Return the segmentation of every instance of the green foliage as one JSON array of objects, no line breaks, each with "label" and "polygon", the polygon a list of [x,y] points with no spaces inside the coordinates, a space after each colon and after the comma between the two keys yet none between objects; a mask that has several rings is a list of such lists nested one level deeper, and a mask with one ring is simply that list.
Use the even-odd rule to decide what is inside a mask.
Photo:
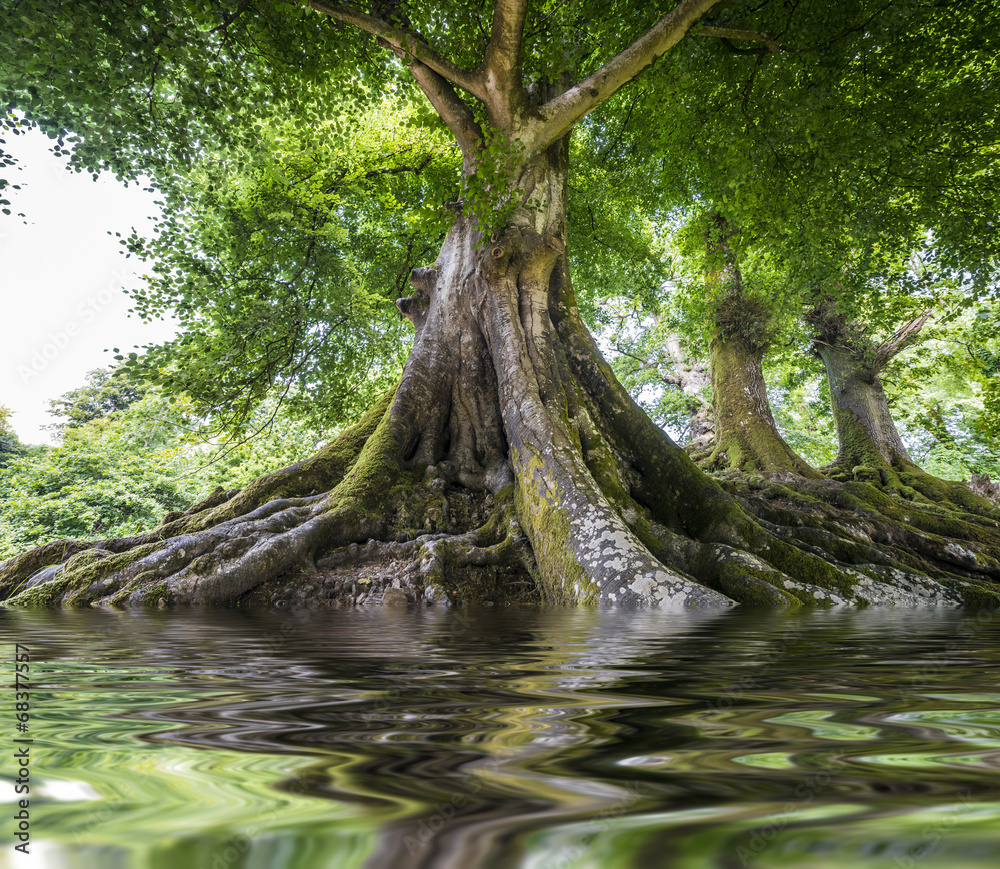
[{"label": "green foliage", "polygon": [[[523,145],[517,141],[512,141],[502,132],[491,132],[487,136],[472,174],[465,178],[462,190],[463,206],[472,218],[475,228],[488,240],[492,234],[501,230],[509,221],[516,207],[520,204],[523,191],[514,187],[513,173],[525,158]],[[529,202],[528,208],[534,204]]]},{"label": "green foliage", "polygon": [[995,403],[999,388],[996,360],[1000,359],[996,307],[987,309],[989,318],[966,313],[957,319],[931,321],[925,328],[925,340],[893,363],[884,375],[893,413],[904,433],[914,459],[931,474],[950,479],[967,479],[974,473],[989,473],[995,480],[1000,472],[1000,421]]},{"label": "green foliage", "polygon": [[0,558],[48,541],[62,537],[112,536],[133,534],[157,525],[164,512],[186,506],[191,496],[179,485],[175,468],[176,448],[155,445],[162,423],[131,413],[123,421],[113,416],[93,420],[65,431],[62,444],[18,458],[0,472],[0,498],[4,504],[0,521]]},{"label": "green foliage", "polygon": [[[692,402],[711,402],[710,390],[706,387],[700,397],[684,394],[679,374],[679,361],[668,351],[668,343],[674,336],[678,324],[666,302],[655,314],[628,296],[603,300],[601,321],[595,324],[600,343],[611,363],[616,375],[635,400],[653,420],[681,442],[687,441]],[[678,349],[687,357],[680,364],[698,365],[699,361],[686,345]]]},{"label": "green foliage", "polygon": [[328,19],[303,5],[259,0],[242,5],[239,15],[223,0],[126,0],[113,6],[94,0],[70,4],[54,2],[32,9],[17,0],[1,0],[0,15],[0,105],[14,105],[54,139],[56,152],[67,155],[75,171],[110,171],[120,178],[135,179],[145,171],[159,185],[198,160],[209,145],[226,147],[253,144],[265,119],[291,115],[310,121],[327,95],[341,101],[365,99],[369,88],[384,86],[398,75],[372,40],[345,40]]},{"label": "green foliage", "polygon": [[88,372],[85,378],[86,385],[66,393],[62,396],[49,402],[50,415],[66,417],[66,422],[55,424],[52,428],[60,434],[67,429],[78,428],[86,423],[125,409],[142,398],[146,391],[143,387],[128,379],[121,367],[109,367]]},{"label": "green foliage", "polygon": [[[64,428],[59,446],[42,447],[12,455],[0,469],[0,559],[54,539],[128,536],[157,527],[166,512],[185,509],[219,485],[227,489],[244,485],[264,474],[284,467],[315,451],[324,438],[322,433],[280,413],[273,402],[260,409],[254,419],[256,436],[222,444],[207,443],[198,436],[204,422],[195,415],[191,402],[167,399],[154,390],[119,410]],[[71,391],[52,404],[62,407],[71,419],[83,416],[92,406],[92,384],[101,379],[90,373],[90,386]]]},{"label": "green foliage", "polygon": [[[994,5],[974,0],[944,7],[903,0],[889,4],[865,2],[778,4],[727,4],[709,14],[710,24],[770,33],[785,50],[770,54],[763,45],[702,38],[693,40],[689,52],[670,52],[654,70],[633,117],[630,136],[650,142],[637,153],[668,155],[657,174],[681,201],[711,202],[739,228],[747,246],[766,246],[794,265],[796,282],[810,287],[854,262],[865,280],[908,255],[927,229],[933,229],[940,259],[949,269],[988,265],[997,258],[996,233],[989,227],[997,212],[996,102],[990,92],[1000,73],[996,61],[1000,40]],[[660,123],[653,105],[671,92],[669,123]]]},{"label": "green foliage", "polygon": [[768,385],[768,396],[778,429],[785,441],[814,468],[820,468],[834,461],[838,451],[837,436],[831,407],[828,383],[824,367],[818,358],[809,353],[805,340],[790,340],[785,343],[777,344],[764,360],[765,381]]},{"label": "green foliage", "polygon": [[136,313],[147,319],[175,312],[182,334],[167,344],[120,356],[132,376],[153,382],[172,395],[186,395],[223,430],[236,433],[248,426],[257,408],[271,396],[280,396],[292,413],[317,425],[335,425],[355,417],[397,379],[413,333],[401,319],[393,301],[406,293],[410,269],[435,257],[443,226],[416,218],[405,209],[412,201],[434,202],[434,191],[446,187],[442,177],[454,177],[457,154],[436,130],[414,124],[411,104],[387,99],[359,118],[349,147],[342,147],[326,126],[306,130],[292,124],[260,131],[264,150],[212,156],[201,162],[172,195],[169,207],[150,240],[135,234],[123,243],[152,265],[146,286],[133,291]]},{"label": "green foliage", "polygon": [[4,405],[0,405],[0,468],[4,467],[17,457],[25,453],[25,448],[10,425],[10,418],[12,411]]},{"label": "green foliage", "polygon": [[672,274],[672,254],[666,243],[669,226],[658,209],[658,193],[646,181],[628,172],[620,173],[608,156],[609,144],[603,140],[606,132],[594,124],[584,124],[572,137],[568,199],[568,221],[569,253],[575,291],[582,315],[589,325],[600,328],[611,326],[620,313],[606,307],[605,299],[632,300],[644,309],[657,310],[661,286]]}]

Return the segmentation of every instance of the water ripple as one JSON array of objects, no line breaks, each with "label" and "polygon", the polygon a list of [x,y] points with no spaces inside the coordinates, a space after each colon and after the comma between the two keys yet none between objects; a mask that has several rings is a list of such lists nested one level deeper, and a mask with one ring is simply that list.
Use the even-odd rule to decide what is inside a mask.
[{"label": "water ripple", "polygon": [[[967,869],[996,865],[1000,849],[1000,631],[990,615],[897,610],[667,615],[608,611],[515,609],[405,612],[243,613],[0,612],[0,628],[33,650],[33,839],[45,865],[249,869],[277,866],[383,869],[614,869],[618,867],[905,867]],[[6,840],[0,867],[15,866]]]}]

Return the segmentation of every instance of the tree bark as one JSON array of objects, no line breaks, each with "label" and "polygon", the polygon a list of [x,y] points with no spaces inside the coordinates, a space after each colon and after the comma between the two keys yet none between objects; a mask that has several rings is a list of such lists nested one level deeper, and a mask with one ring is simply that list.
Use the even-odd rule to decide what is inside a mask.
[{"label": "tree bark", "polygon": [[893,358],[916,341],[929,313],[925,312],[908,323],[880,345],[876,345],[857,323],[850,322],[826,300],[821,300],[806,316],[814,331],[813,350],[823,362],[826,370],[839,446],[837,458],[831,467],[842,474],[856,475],[885,485],[894,469],[914,467],[912,460],[896,428],[879,374]]},{"label": "tree bark", "polygon": [[762,368],[763,350],[737,334],[724,338],[717,334],[710,342],[710,360],[714,415],[716,423],[716,447],[708,461],[710,465],[728,466],[752,473],[790,472],[805,478],[819,478],[819,474],[786,443],[778,431],[769,402]]},{"label": "tree bark", "polygon": [[753,473],[789,473],[805,478],[817,479],[820,475],[784,441],[777,429],[767,394],[762,367],[763,357],[771,341],[771,313],[764,304],[745,291],[741,271],[729,241],[737,233],[721,215],[715,215],[707,240],[710,269],[707,278],[707,290],[715,299],[709,352],[717,446],[707,460],[709,467],[730,467]]},{"label": "tree bark", "polygon": [[912,465],[912,460],[896,428],[879,375],[860,353],[848,346],[832,344],[825,341],[815,343],[816,352],[822,360],[826,370],[839,445],[838,456],[834,463],[840,469],[853,472],[855,467],[864,467],[875,473],[881,468]]},{"label": "tree bark", "polygon": [[672,362],[672,375],[665,378],[667,382],[679,389],[688,398],[689,426],[690,434],[689,447],[697,452],[703,452],[711,448],[715,440],[716,428],[713,405],[704,397],[711,384],[711,373],[701,360],[692,358],[686,352],[682,341],[676,333],[672,333],[667,336],[664,347]]}]

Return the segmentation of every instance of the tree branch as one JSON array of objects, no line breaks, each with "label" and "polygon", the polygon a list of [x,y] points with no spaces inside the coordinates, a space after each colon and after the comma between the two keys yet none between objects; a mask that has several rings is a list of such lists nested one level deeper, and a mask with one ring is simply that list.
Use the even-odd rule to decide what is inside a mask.
[{"label": "tree branch", "polygon": [[416,82],[454,136],[463,153],[463,168],[467,173],[474,167],[482,148],[484,137],[470,107],[463,101],[455,90],[445,78],[418,60],[409,60],[408,66]]},{"label": "tree branch", "polygon": [[496,0],[492,26],[491,39],[486,50],[486,66],[506,78],[515,74],[519,76],[522,45],[527,8],[527,0]]},{"label": "tree branch", "polygon": [[417,60],[424,66],[450,82],[480,99],[484,99],[485,91],[481,75],[477,72],[470,72],[435,52],[419,34],[406,28],[395,26],[383,20],[343,4],[324,0],[305,0],[310,7],[336,20],[354,25],[378,37],[395,50]]},{"label": "tree branch", "polygon": [[889,361],[907,347],[919,341],[919,332],[930,316],[932,310],[928,309],[899,329],[875,350],[874,361],[874,371],[877,372],[883,369]]},{"label": "tree branch", "polygon": [[538,152],[544,150],[567,133],[580,120],[682,39],[687,32],[718,0],[684,0],[676,8],[663,17],[641,37],[595,72],[559,96],[539,108],[541,119],[529,133],[530,152]]},{"label": "tree branch", "polygon": [[521,55],[527,9],[527,0],[496,0],[495,4],[490,41],[486,48],[482,70],[485,88],[492,98],[487,105],[492,123],[507,128],[529,106],[521,75]]},{"label": "tree branch", "polygon": [[216,27],[209,31],[210,35],[222,30],[226,30],[232,23],[244,13],[250,4],[251,0],[242,0],[239,6]]},{"label": "tree branch", "polygon": [[700,28],[696,35],[710,37],[715,37],[727,40],[752,41],[763,43],[771,53],[777,53],[782,50],[776,41],[767,33],[711,26],[706,25]]}]

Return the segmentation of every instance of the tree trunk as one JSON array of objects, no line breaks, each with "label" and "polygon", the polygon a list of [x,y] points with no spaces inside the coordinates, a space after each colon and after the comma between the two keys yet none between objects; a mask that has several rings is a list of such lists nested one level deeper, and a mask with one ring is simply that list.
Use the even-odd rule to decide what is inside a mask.
[{"label": "tree trunk", "polygon": [[820,303],[808,316],[817,333],[813,345],[826,370],[839,444],[838,457],[825,471],[835,479],[874,483],[907,499],[979,510],[990,507],[990,502],[973,492],[966,484],[942,480],[926,473],[913,462],[896,428],[879,374],[893,358],[915,341],[929,314],[925,312],[907,323],[879,346],[871,341],[857,324],[849,323],[826,303]]},{"label": "tree trunk", "polygon": [[912,460],[896,429],[882,384],[878,375],[859,353],[849,347],[817,342],[816,351],[822,360],[826,370],[839,445],[838,456],[833,464],[840,470],[853,473],[855,468],[863,468],[858,473],[869,477],[888,468],[912,465]]},{"label": "tree trunk", "polygon": [[707,389],[711,386],[711,374],[701,360],[691,358],[686,352],[682,341],[676,333],[670,333],[665,341],[665,348],[673,363],[673,376],[667,381],[681,390],[688,400],[690,439],[688,446],[697,453],[708,451],[714,443],[716,426],[712,404],[704,397]]},{"label": "tree trunk", "polygon": [[791,473],[804,478],[817,479],[820,475],[786,443],[778,432],[768,398],[762,368],[763,356],[772,340],[772,314],[765,304],[745,290],[742,274],[729,241],[738,233],[721,214],[716,214],[708,233],[707,246],[709,268],[706,291],[714,301],[712,332],[709,348],[713,403],[716,426],[716,447],[706,461],[710,467],[731,467],[751,473]]},{"label": "tree trunk", "polygon": [[749,473],[791,472],[804,478],[819,478],[819,474],[784,441],[777,429],[767,394],[762,367],[763,350],[755,348],[737,333],[726,338],[717,335],[709,342],[714,413],[716,421],[716,447],[708,463],[737,468]]}]

